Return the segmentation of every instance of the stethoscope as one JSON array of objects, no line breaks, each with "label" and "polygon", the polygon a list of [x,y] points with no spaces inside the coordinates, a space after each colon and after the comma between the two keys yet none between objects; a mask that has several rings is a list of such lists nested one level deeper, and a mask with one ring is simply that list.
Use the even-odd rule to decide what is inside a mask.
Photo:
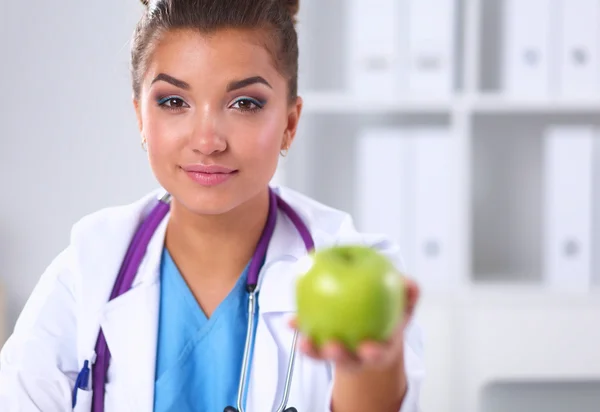
[{"label": "stethoscope", "polygon": [[[243,396],[247,385],[250,350],[254,328],[254,317],[257,305],[257,287],[260,268],[265,256],[276,225],[278,209],[284,212],[297,230],[303,241],[308,252],[314,250],[314,242],[307,227],[295,211],[269,187],[269,210],[266,224],[252,258],[248,272],[246,288],[249,295],[248,308],[248,320],[242,367],[240,374],[237,397],[237,407],[229,406],[225,407],[224,412],[244,412],[243,403]],[[110,296],[111,300],[121,295],[130,289],[151,239],[158,226],[170,210],[171,195],[166,193],[156,204],[138,228],[128,248]],[[92,412],[104,412],[104,390],[110,357],[110,353],[102,330],[100,330],[95,349],[96,359],[92,369]],[[297,330],[294,335],[288,363],[283,394],[276,412],[297,412],[296,408],[287,406],[292,381],[298,334]],[[84,366],[76,380],[73,396],[73,408],[77,401],[77,390],[87,388],[90,372],[89,362],[85,361]]]}]

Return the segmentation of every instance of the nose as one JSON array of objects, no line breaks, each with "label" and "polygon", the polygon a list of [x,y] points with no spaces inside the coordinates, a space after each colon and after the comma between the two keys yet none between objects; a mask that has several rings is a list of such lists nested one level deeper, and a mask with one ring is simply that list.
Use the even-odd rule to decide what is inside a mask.
[{"label": "nose", "polygon": [[191,146],[193,151],[199,154],[205,155],[209,155],[225,151],[227,147],[227,141],[219,126],[219,119],[215,112],[211,112],[208,108],[199,114],[191,139]]}]

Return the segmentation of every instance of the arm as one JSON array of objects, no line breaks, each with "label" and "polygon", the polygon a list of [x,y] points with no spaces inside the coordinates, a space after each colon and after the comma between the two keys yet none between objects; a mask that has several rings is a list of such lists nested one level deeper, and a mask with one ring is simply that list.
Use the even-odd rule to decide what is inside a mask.
[{"label": "arm", "polygon": [[[336,343],[327,344],[320,353],[306,339],[301,338],[300,349],[306,354],[314,358],[330,362],[334,370],[333,381],[325,409],[329,412],[349,412],[370,410],[381,412],[418,412],[420,408],[420,394],[425,373],[421,330],[412,318],[419,294],[418,287],[414,281],[407,279],[408,305],[404,324],[398,326],[397,332],[390,341],[382,345],[375,344],[368,342],[362,345],[357,356],[350,354]],[[404,266],[397,245],[382,236],[360,234],[355,231],[349,218],[342,226],[340,234],[341,243],[354,244],[365,244],[371,246],[390,258],[400,272],[404,272]]]},{"label": "arm", "polygon": [[71,410],[71,392],[78,371],[77,364],[75,302],[69,268],[70,259],[68,248],[58,256],[45,271],[35,288],[17,322],[14,332],[9,338],[0,354],[0,402],[3,412],[54,412]]},{"label": "arm", "polygon": [[[398,327],[397,331],[390,341],[383,343],[365,342],[359,347],[357,355],[346,351],[343,346],[335,342],[328,343],[320,351],[305,337],[300,337],[299,346],[301,351],[312,358],[330,362],[334,371],[334,377],[325,406],[326,412],[362,412],[368,410],[383,412],[418,412],[420,408],[420,395],[424,374],[423,346],[420,330],[411,318],[418,298],[418,288],[414,282],[407,280],[408,302],[406,321]],[[297,327],[296,318],[289,323],[293,328]]]},{"label": "arm", "polygon": [[[355,367],[335,367],[334,381],[331,398],[331,408],[333,412],[348,412],[369,410],[397,412],[419,412],[419,397],[424,375],[423,358],[419,355],[422,351],[419,329],[413,324],[409,324],[398,337],[400,344],[397,350],[392,347],[386,348],[387,352],[383,359],[371,359],[375,366]],[[363,353],[368,357],[373,354]]]}]

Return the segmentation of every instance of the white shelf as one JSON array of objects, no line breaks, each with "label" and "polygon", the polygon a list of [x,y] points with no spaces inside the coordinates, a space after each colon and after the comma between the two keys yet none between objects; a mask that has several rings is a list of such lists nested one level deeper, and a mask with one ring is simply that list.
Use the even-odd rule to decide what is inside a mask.
[{"label": "white shelf", "polygon": [[341,92],[309,92],[300,95],[304,98],[304,111],[311,113],[363,114],[382,113],[426,113],[440,114],[449,113],[455,104],[454,100],[429,98],[421,99],[417,98],[401,99],[396,101],[392,101],[383,99],[366,99]]},{"label": "white shelf", "polygon": [[568,308],[573,310],[579,308],[592,308],[600,313],[600,287],[586,293],[565,293],[549,289],[533,284],[514,284],[486,282],[481,282],[477,284],[472,284],[451,294],[443,291],[424,292],[421,304],[425,307],[431,307],[440,306],[444,307],[453,306],[465,308],[470,308],[475,311],[479,308],[498,309],[506,309],[511,310],[521,308]]},{"label": "white shelf", "polygon": [[469,106],[475,113],[524,113],[528,114],[533,113],[576,113],[589,112],[600,113],[600,98],[596,99],[583,98],[579,99],[573,98],[556,98],[550,97],[543,99],[532,99],[514,98],[498,95],[486,95],[484,94],[477,97]]},{"label": "white shelf", "polygon": [[531,99],[513,98],[505,96],[492,94],[483,94],[471,97],[457,95],[447,98],[426,97],[420,98],[415,97],[396,100],[384,100],[367,99],[340,92],[317,92],[312,91],[300,94],[304,100],[304,112],[309,113],[354,114],[384,114],[388,113],[407,114],[445,114],[455,111],[478,114],[536,114],[565,114],[600,113],[600,98],[595,99],[585,98],[559,98]]}]

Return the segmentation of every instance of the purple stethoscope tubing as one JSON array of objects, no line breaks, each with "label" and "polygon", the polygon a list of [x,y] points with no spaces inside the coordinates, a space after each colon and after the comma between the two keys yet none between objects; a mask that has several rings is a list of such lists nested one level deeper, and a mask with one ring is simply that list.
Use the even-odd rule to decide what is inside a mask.
[{"label": "purple stethoscope tubing", "polygon": [[[170,209],[170,195],[166,194],[160,199],[140,225],[131,241],[124,258],[110,296],[111,300],[127,292],[131,287],[151,239],[156,230]],[[259,272],[276,225],[278,208],[285,213],[299,233],[308,253],[314,249],[314,242],[306,225],[290,205],[269,188],[269,210],[266,224],[260,238],[249,268],[246,288],[250,296],[250,302],[249,313],[255,309],[255,294],[258,281]],[[100,329],[95,348],[96,359],[91,369],[92,379],[92,412],[104,412],[104,390],[111,355],[103,332]],[[294,408],[286,409],[285,405],[289,396],[297,335],[295,334],[291,352],[283,398],[278,411],[295,410]],[[78,388],[87,388],[87,382],[90,372],[87,360],[77,380],[73,395],[73,408],[76,403],[76,396]],[[242,370],[239,387],[239,394],[243,392],[245,385],[249,343],[247,339]],[[248,337],[253,326],[252,320],[254,316],[250,316],[248,328]],[[238,396],[238,411],[243,411],[241,404],[241,397]]]}]

